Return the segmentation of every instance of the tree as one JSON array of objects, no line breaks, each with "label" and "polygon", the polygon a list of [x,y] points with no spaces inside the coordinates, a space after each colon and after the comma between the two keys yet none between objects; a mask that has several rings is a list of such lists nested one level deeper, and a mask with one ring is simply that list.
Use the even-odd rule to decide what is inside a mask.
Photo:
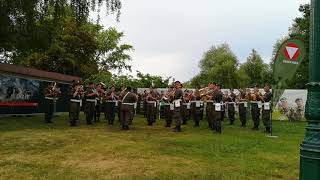
[{"label": "tree", "polygon": [[240,88],[245,88],[250,86],[250,83],[251,79],[248,75],[245,70],[245,66],[244,65],[240,65],[239,69],[237,71],[237,87]]},{"label": "tree", "polygon": [[106,84],[109,88],[112,85],[119,89],[125,86],[130,86],[134,88],[149,88],[152,84],[157,88],[166,88],[169,86],[169,82],[171,78],[172,77],[166,78],[164,78],[160,76],[155,76],[148,74],[144,74],[138,71],[137,72],[137,78],[135,78],[131,75],[117,75],[115,74],[113,75],[109,72],[103,71],[89,77],[89,78],[85,80],[86,83],[90,82],[94,82],[97,83],[102,82]]},{"label": "tree", "polygon": [[[119,19],[121,4],[121,0],[74,0],[70,1],[66,0],[9,0],[11,1],[1,0],[0,3],[0,54],[7,57],[11,57],[15,55],[15,53],[21,53],[33,47],[39,47],[38,45],[46,41],[50,41],[50,34],[47,34],[43,29],[39,29],[37,25],[46,19],[48,14],[53,14],[49,17],[54,21],[53,25],[56,25],[55,21],[57,22],[65,17],[65,7],[69,7],[75,16],[77,22],[79,23],[87,21],[90,10],[95,10],[99,11],[102,4],[105,4],[107,8],[107,13],[117,14],[117,19]],[[49,26],[46,28],[55,27],[53,26]]]},{"label": "tree", "polygon": [[110,72],[110,70],[115,70],[130,69],[130,66],[126,63],[132,58],[125,52],[132,50],[132,46],[127,44],[120,44],[120,41],[123,36],[123,33],[118,33],[116,29],[112,28],[105,30],[100,25],[87,21],[81,23],[77,22],[76,17],[70,7],[64,7],[64,18],[61,18],[57,21],[51,17],[55,14],[51,11],[43,18],[45,19],[37,24],[38,29],[42,29],[46,35],[43,40],[44,42],[38,46],[30,47],[27,49],[15,54],[13,58],[13,63],[50,71],[79,76],[85,78],[102,71]]},{"label": "tree", "polygon": [[86,79],[84,83],[87,84],[90,82],[98,83],[102,82],[106,84],[107,85],[113,85],[114,83],[114,82],[113,78],[112,73],[104,71],[102,72],[100,72],[96,74],[92,75],[87,79]]},{"label": "tree", "polygon": [[95,60],[98,64],[99,70],[109,71],[114,69],[118,69],[120,72],[122,69],[131,70],[131,66],[127,64],[127,60],[131,60],[131,57],[125,52],[133,50],[133,46],[126,44],[119,45],[121,39],[124,35],[123,33],[119,33],[115,28],[111,28],[106,31],[102,31],[102,32],[98,34],[97,38],[98,44],[98,48],[96,54]]},{"label": "tree", "polygon": [[305,5],[300,5],[299,10],[302,14],[302,17],[299,17],[295,18],[292,26],[289,30],[289,36],[292,37],[298,38],[304,41],[306,48],[306,52],[307,52],[305,60],[303,61],[302,62],[294,77],[289,84],[289,88],[305,88],[305,86],[308,82],[308,78],[309,72],[308,74],[309,60],[309,47],[310,27],[310,13],[311,9],[310,4],[303,4]]},{"label": "tree", "polygon": [[226,87],[231,88],[237,86],[236,77],[236,72],[238,64],[237,58],[231,50],[228,44],[221,44],[223,45],[215,46],[211,47],[207,52],[205,52],[199,64],[201,70],[200,74],[196,76],[193,80],[191,80],[192,85],[199,87],[207,84],[214,81],[221,84]]},{"label": "tree", "polygon": [[140,82],[140,87],[148,88],[149,87],[152,85],[156,87],[157,88],[167,88],[169,86],[169,82],[171,78],[172,77],[166,78],[162,78],[161,76],[157,76],[151,75],[147,73],[148,74],[144,74],[141,72],[137,71],[137,81]]},{"label": "tree", "polygon": [[271,74],[270,70],[269,65],[264,63],[261,57],[257,52],[257,51],[253,49],[251,53],[247,59],[246,63],[242,64],[240,67],[241,70],[243,67],[244,72],[250,77],[249,84],[252,85],[258,85],[263,86],[263,84],[267,82],[269,83],[270,81]]}]

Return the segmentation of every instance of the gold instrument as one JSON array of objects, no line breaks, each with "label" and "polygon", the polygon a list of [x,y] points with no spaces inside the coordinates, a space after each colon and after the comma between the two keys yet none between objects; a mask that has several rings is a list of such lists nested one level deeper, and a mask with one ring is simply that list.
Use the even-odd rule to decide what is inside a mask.
[{"label": "gold instrument", "polygon": [[53,96],[56,96],[60,93],[57,88],[56,89],[57,84],[55,81],[51,89],[49,89],[49,94]]},{"label": "gold instrument", "polygon": [[95,89],[92,89],[92,92],[98,96],[99,94],[97,90],[98,89],[93,88]]},{"label": "gold instrument", "polygon": [[168,94],[166,96],[168,99],[175,96],[175,89],[174,89],[170,92],[168,92]]},{"label": "gold instrument", "polygon": [[209,90],[211,88],[208,87],[207,87],[197,90],[200,91],[200,92],[205,90]]},{"label": "gold instrument", "polygon": [[255,91],[257,92],[253,92],[249,94],[250,100],[253,101],[259,101],[263,100],[262,96],[259,92]]},{"label": "gold instrument", "polygon": [[208,87],[205,88],[203,88],[199,90],[200,94],[200,97],[206,96],[214,91],[212,90]]},{"label": "gold instrument", "polygon": [[55,91],[56,89],[56,87],[57,83],[55,81],[54,84],[52,88],[52,91]]}]

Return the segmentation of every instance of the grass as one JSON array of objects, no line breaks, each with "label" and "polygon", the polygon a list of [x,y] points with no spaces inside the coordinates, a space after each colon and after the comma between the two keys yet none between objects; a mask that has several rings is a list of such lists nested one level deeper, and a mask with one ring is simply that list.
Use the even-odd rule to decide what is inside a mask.
[{"label": "grass", "polygon": [[88,127],[82,119],[80,126],[73,128],[68,126],[67,115],[61,115],[54,118],[54,123],[47,125],[43,123],[43,116],[25,117],[9,117],[0,119],[0,179],[256,179],[299,179],[299,145],[304,137],[305,127],[305,122],[294,123],[274,121],[274,132],[280,138],[267,138],[262,131],[258,132],[251,131],[250,128],[240,128],[238,119],[235,126],[227,125],[226,119],[222,135],[214,134],[208,130],[206,121],[201,121],[201,128],[194,128],[190,120],[188,125],[183,127],[183,132],[177,134],[163,127],[164,121],[160,119],[154,127],[146,127],[146,120],[140,116],[136,117],[132,129],[127,132],[119,130],[119,125],[107,126],[105,121]]}]

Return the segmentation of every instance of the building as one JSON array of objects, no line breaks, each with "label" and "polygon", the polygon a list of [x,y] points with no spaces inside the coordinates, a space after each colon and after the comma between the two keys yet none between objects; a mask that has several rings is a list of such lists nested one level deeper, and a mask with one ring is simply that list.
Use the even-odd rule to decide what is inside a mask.
[{"label": "building", "polygon": [[20,114],[43,113],[44,91],[48,84],[54,81],[58,83],[58,88],[60,88],[61,96],[57,99],[56,106],[56,112],[64,112],[68,111],[68,97],[69,87],[70,83],[74,80],[81,80],[80,77],[71,76],[58,73],[50,72],[26,67],[8,64],[0,63],[0,114]]}]

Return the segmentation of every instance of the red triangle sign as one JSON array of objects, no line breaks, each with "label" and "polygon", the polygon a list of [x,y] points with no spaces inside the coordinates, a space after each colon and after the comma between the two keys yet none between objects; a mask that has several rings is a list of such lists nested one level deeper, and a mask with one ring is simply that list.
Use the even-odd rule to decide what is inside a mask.
[{"label": "red triangle sign", "polygon": [[286,45],[284,49],[284,54],[287,59],[287,60],[294,61],[295,61],[300,54],[300,51],[298,45],[297,45],[293,43],[290,43]]}]

